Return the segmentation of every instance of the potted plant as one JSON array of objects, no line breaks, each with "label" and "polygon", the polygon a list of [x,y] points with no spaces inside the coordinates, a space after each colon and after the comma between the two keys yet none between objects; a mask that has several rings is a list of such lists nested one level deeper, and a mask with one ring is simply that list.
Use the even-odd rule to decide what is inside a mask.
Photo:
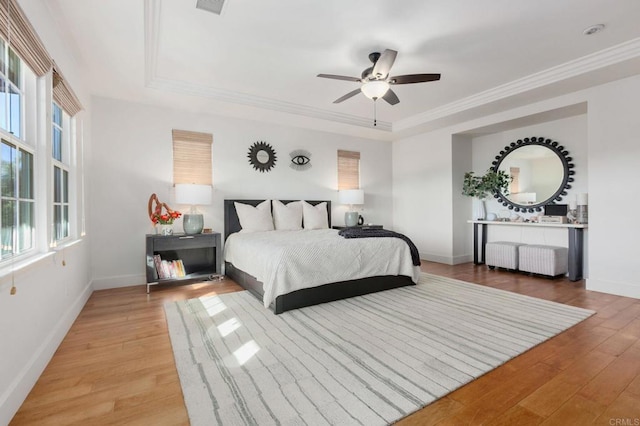
[{"label": "potted plant", "polygon": [[497,192],[508,195],[509,185],[513,179],[505,172],[501,170],[496,171],[490,168],[483,176],[475,176],[473,172],[467,172],[464,176],[462,195],[478,198],[479,201],[476,205],[477,209],[474,213],[474,219],[484,220],[486,215],[485,200],[488,196]]}]

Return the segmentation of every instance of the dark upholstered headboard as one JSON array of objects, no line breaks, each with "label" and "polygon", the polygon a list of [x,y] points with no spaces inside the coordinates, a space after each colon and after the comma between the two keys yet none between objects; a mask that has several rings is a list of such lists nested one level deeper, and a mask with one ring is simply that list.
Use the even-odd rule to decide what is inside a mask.
[{"label": "dark upholstered headboard", "polygon": [[[234,203],[236,202],[256,206],[266,200],[224,200],[224,239],[226,240],[230,234],[240,231],[241,227]],[[325,200],[318,201],[304,200],[311,205],[316,205],[323,202],[327,203],[328,226],[331,227],[331,201]],[[300,200],[278,200],[285,204]]]}]

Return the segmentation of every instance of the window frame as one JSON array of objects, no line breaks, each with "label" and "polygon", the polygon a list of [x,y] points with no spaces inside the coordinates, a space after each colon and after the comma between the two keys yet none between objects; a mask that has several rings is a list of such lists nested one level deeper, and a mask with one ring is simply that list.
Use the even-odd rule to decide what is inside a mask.
[{"label": "window frame", "polygon": [[[4,104],[4,117],[0,117],[0,129],[20,140],[24,140],[25,102],[26,99],[24,91],[25,87],[25,75],[24,68],[26,65],[22,59],[14,49],[12,49],[6,41],[0,38],[1,52],[2,58],[0,62],[0,81],[4,82],[4,87],[0,86],[0,93],[5,95]],[[18,113],[18,129],[13,129],[12,110],[13,112],[11,94],[16,94],[19,102]],[[10,79],[10,57],[11,53],[18,62],[17,77],[17,82]]]},{"label": "window frame", "polygon": [[[36,194],[35,181],[36,169],[35,165],[37,156],[33,148],[23,143],[15,138],[8,138],[4,129],[0,129],[2,136],[0,139],[0,152],[4,150],[4,144],[16,151],[12,161],[13,196],[4,195],[0,190],[0,209],[4,206],[4,201],[10,201],[14,203],[13,213],[11,245],[11,252],[4,252],[4,244],[0,253],[0,263],[7,260],[28,255],[37,249],[37,237],[36,214],[37,198]],[[31,156],[31,171],[30,176],[31,198],[26,197],[22,197],[21,191],[22,185],[21,181],[22,177],[20,163],[23,151]],[[22,238],[24,234],[21,230],[22,206],[26,202],[32,205],[31,217],[30,242],[26,248],[21,249]],[[4,233],[4,223],[0,214],[0,232]],[[0,175],[0,183],[3,181]]]},{"label": "window frame", "polygon": [[[53,246],[72,238],[72,220],[71,215],[72,209],[71,194],[72,162],[70,157],[71,147],[71,126],[73,118],[69,116],[65,110],[54,100],[51,101],[51,148],[50,155],[52,167],[51,172],[52,201],[51,220],[52,225],[51,234],[51,241]],[[61,135],[60,140],[60,159],[56,158],[55,143],[54,136],[55,130],[59,130]],[[56,106],[60,113],[60,125],[55,120],[55,113]],[[59,169],[60,179],[57,179],[56,173]],[[61,214],[56,214],[58,209]],[[60,194],[57,200],[57,194]]]},{"label": "window frame", "polygon": [[[19,95],[19,127],[18,132],[12,132],[10,98],[6,96],[4,109],[6,128],[0,125],[0,147],[5,144],[15,150],[16,154],[13,162],[14,196],[5,196],[0,191],[0,208],[5,200],[15,202],[13,217],[11,244],[11,251],[0,250],[0,264],[18,258],[28,257],[38,250],[38,244],[37,207],[38,203],[37,180],[37,153],[36,144],[28,140],[25,130],[27,118],[27,101],[36,103],[37,95],[30,96],[26,91],[28,85],[26,79],[28,66],[16,51],[10,46],[6,40],[0,38],[2,47],[2,57],[3,67],[0,67],[0,76],[6,84],[4,93],[7,94],[8,87],[13,88]],[[21,181],[22,177],[20,164],[23,152],[29,154],[31,158],[31,168],[29,173],[31,198],[23,197],[21,193],[22,185]],[[28,232],[23,230],[20,222],[22,218],[22,206],[24,202],[32,204],[31,216],[31,226]],[[18,64],[18,84],[9,78],[9,60],[10,50]],[[28,244],[23,245],[24,237],[26,233],[30,234]],[[0,230],[3,225],[0,215]],[[0,175],[0,184],[2,179]]]}]

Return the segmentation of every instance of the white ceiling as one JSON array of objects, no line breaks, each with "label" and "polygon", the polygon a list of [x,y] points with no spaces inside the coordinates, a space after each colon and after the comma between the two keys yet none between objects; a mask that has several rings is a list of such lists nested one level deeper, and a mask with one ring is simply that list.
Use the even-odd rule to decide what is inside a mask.
[{"label": "white ceiling", "polygon": [[[46,2],[78,61],[87,71],[89,85],[93,94],[148,103],[169,104],[181,108],[313,127],[377,138],[389,138],[451,114],[466,112],[495,104],[494,109],[512,108],[528,98],[534,100],[536,91],[560,94],[640,72],[640,0],[493,0],[486,2],[474,0],[322,0],[280,0],[273,2],[254,0],[227,0],[221,17],[195,8],[196,0],[85,0],[51,0]],[[369,64],[368,53],[387,48],[399,51],[391,74],[442,73],[441,81],[393,87],[401,102],[393,107],[380,100],[377,105],[378,128],[372,129],[373,102],[360,94],[340,104],[332,104],[335,99],[358,87],[358,83],[317,78],[318,72],[358,77]],[[591,36],[582,35],[587,26],[603,23],[606,30]]]}]

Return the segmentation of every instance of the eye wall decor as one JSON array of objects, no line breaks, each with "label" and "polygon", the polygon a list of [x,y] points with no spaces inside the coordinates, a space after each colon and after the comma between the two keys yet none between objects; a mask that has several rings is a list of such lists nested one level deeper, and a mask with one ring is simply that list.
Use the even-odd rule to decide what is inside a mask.
[{"label": "eye wall decor", "polygon": [[271,145],[263,141],[259,141],[250,146],[248,154],[249,162],[255,170],[262,172],[269,172],[274,167],[277,160],[276,152]]},{"label": "eye wall decor", "polygon": [[501,150],[492,163],[493,171],[502,171],[512,177],[511,185],[508,191],[494,193],[494,197],[507,208],[516,212],[531,213],[543,211],[544,206],[562,201],[562,197],[567,195],[567,190],[571,188],[575,173],[573,161],[565,147],[554,141],[540,137],[533,137],[516,140]]},{"label": "eye wall decor", "polygon": [[307,170],[312,167],[311,160],[311,153],[306,150],[301,149],[290,152],[291,161],[289,165],[292,169],[296,170],[301,171]]}]

